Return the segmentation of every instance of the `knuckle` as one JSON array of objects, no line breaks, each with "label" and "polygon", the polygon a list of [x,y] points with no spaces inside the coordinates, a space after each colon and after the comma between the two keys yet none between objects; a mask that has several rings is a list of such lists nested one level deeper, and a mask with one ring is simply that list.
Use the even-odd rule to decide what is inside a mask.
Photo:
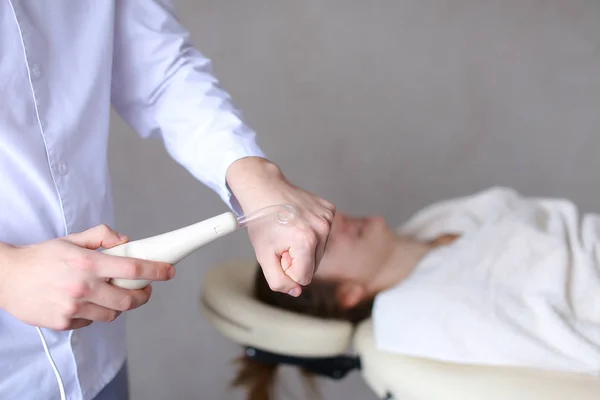
[{"label": "knuckle", "polygon": [[111,228],[106,224],[101,224],[97,226],[99,233],[103,234],[104,235],[112,234],[113,232],[112,228]]},{"label": "knuckle", "polygon": [[291,279],[298,284],[304,286],[308,285],[311,281],[312,279],[312,275],[308,269],[303,269],[301,270],[297,269],[294,271],[290,271],[286,272],[286,273],[290,279]]},{"label": "knuckle", "polygon": [[331,202],[327,200],[323,200],[323,207],[333,214],[335,214],[336,210],[336,205]]},{"label": "knuckle", "polygon": [[334,219],[334,213],[329,210],[324,210],[322,214],[323,214],[322,218],[326,221],[328,225],[331,225]]},{"label": "knuckle", "polygon": [[328,207],[330,211],[331,211],[334,216],[337,211],[337,206],[333,203],[330,202]]},{"label": "knuckle", "polygon": [[151,295],[150,296],[150,292],[146,292],[142,298],[138,301],[139,306],[146,304],[150,299]]},{"label": "knuckle", "polygon": [[308,286],[310,284],[310,280],[306,279],[299,279],[296,283],[301,286]]},{"label": "knuckle", "polygon": [[169,277],[170,265],[165,264],[163,265],[157,265],[156,270],[157,280],[167,280]]},{"label": "knuckle", "polygon": [[141,268],[139,264],[134,261],[132,261],[124,264],[123,269],[123,275],[128,279],[134,279],[139,278],[140,272],[141,272]]},{"label": "knuckle", "polygon": [[284,292],[285,288],[285,287],[283,284],[279,283],[269,283],[269,287],[272,291],[277,292]]},{"label": "knuckle", "polygon": [[145,304],[150,298],[152,294],[152,285],[150,284],[144,288],[142,292],[143,294],[143,304]]},{"label": "knuckle", "polygon": [[126,311],[130,310],[134,308],[134,301],[133,296],[129,295],[127,295],[122,298],[120,302],[120,308],[122,311]]},{"label": "knuckle", "polygon": [[329,232],[331,223],[324,217],[318,219],[315,225],[316,230],[319,235],[326,236]]},{"label": "knuckle", "polygon": [[73,302],[69,302],[64,305],[63,310],[63,314],[64,316],[69,318],[69,319],[75,316],[80,311],[80,307],[79,303]]},{"label": "knuckle", "polygon": [[311,279],[312,280],[310,276],[304,276],[297,279],[294,279],[295,282],[302,286],[305,286],[311,283]]},{"label": "knuckle", "polygon": [[86,272],[90,271],[94,269],[94,261],[91,255],[90,254],[82,253],[77,258],[74,264],[74,267],[82,271]]},{"label": "knuckle", "polygon": [[69,296],[74,299],[81,299],[85,297],[89,294],[89,286],[84,282],[79,282],[69,285],[66,289],[66,290]]},{"label": "knuckle", "polygon": [[110,311],[106,320],[107,322],[111,322],[115,321],[120,314],[118,311]]}]

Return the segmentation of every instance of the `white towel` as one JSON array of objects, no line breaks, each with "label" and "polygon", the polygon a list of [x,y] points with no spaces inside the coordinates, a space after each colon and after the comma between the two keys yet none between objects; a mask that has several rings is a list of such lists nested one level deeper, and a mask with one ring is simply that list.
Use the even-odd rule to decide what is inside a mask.
[{"label": "white towel", "polygon": [[449,246],[436,249],[423,259],[409,278],[377,296],[373,311],[376,344],[380,350],[401,354],[459,363],[529,367],[542,369],[600,374],[600,216],[591,214],[580,215],[574,204],[562,199],[528,198],[508,188],[493,188],[474,195],[436,204],[421,211],[399,229],[399,233],[429,240],[443,233],[460,233],[461,238]]}]

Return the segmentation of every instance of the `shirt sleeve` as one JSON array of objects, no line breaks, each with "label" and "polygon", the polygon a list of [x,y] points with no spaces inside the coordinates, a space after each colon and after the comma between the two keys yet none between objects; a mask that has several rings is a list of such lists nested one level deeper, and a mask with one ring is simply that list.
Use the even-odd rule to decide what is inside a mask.
[{"label": "shirt sleeve", "polygon": [[195,177],[217,193],[233,209],[239,213],[239,206],[226,184],[225,176],[227,168],[236,160],[249,156],[266,157],[257,144],[255,132],[245,124],[238,110],[234,107],[228,94],[221,88],[211,69],[211,61],[191,45],[189,32],[181,25],[170,0],[130,0],[116,2],[114,29],[114,44],[111,95],[113,106],[119,115],[142,137],[161,137],[168,153]]}]

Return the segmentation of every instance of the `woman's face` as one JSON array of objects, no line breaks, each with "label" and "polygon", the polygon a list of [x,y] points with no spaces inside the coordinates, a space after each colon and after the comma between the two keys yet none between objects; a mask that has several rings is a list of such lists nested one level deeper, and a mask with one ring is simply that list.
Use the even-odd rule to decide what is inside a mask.
[{"label": "woman's face", "polygon": [[394,249],[396,237],[382,217],[369,217],[361,218],[351,217],[337,211],[332,227],[326,251],[315,275],[316,278],[332,281],[342,281],[349,280],[362,283],[370,275],[368,271],[373,271],[382,266],[389,258]]}]

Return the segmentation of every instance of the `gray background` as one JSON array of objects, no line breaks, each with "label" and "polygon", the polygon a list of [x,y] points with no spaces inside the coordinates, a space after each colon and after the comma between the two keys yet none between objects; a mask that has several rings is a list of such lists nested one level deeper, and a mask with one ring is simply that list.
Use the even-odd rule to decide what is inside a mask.
[{"label": "gray background", "polygon": [[[395,226],[421,207],[444,198],[469,194],[493,185],[508,185],[529,194],[568,197],[587,211],[600,211],[598,180],[600,140],[600,2],[596,0],[510,0],[506,1],[456,0],[386,0],[372,1],[322,0],[180,0],[175,2],[184,24],[192,31],[195,44],[214,61],[215,71],[259,136],[262,147],[295,183],[335,202],[341,211],[359,214],[382,214]],[[244,231],[203,248],[180,265],[176,281],[156,285],[150,304],[128,315],[133,399],[240,399],[240,392],[227,390],[228,381],[233,375],[231,360],[239,354],[238,346],[224,339],[201,316],[197,305],[202,274],[215,263],[231,258],[251,258],[253,253]],[[142,141],[117,117],[113,119],[110,154],[114,184],[118,229],[137,238],[175,229],[226,210],[218,198],[169,158],[158,141]],[[325,399],[374,399],[357,373],[342,383],[321,383]],[[283,374],[294,396],[282,398],[305,398],[291,370]]]}]

